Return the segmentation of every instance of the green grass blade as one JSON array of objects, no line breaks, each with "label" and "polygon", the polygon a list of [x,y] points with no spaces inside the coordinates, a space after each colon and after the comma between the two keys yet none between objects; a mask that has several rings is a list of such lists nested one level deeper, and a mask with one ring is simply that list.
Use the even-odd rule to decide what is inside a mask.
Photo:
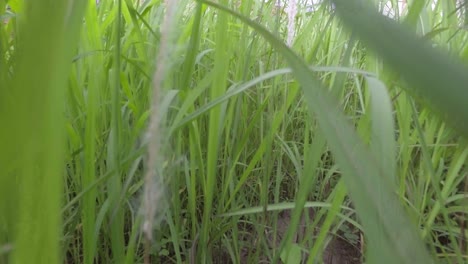
[{"label": "green grass blade", "polygon": [[336,193],[334,197],[332,202],[331,207],[321,227],[317,238],[310,252],[309,257],[307,263],[312,264],[316,260],[319,255],[320,246],[323,245],[325,239],[336,217],[340,210],[341,205],[345,199],[346,195],[346,190],[343,181],[339,181],[336,187],[335,191]]},{"label": "green grass blade", "polygon": [[454,58],[450,58],[435,48],[431,47],[430,43],[419,38],[395,22],[379,14],[367,5],[350,0],[333,0],[340,18],[368,45],[373,49],[411,85],[406,88],[413,94],[427,102],[447,121],[462,135],[468,137],[468,108],[466,104],[466,98],[468,98],[468,89],[466,89],[468,82],[468,69],[461,62]]},{"label": "green grass blade", "polygon": [[420,0],[416,1],[412,1],[411,5],[410,3],[409,11],[408,15],[405,18],[405,23],[407,23],[410,25],[415,26],[418,21],[419,18],[421,13],[423,10],[426,4],[426,1],[424,0]]},{"label": "green grass blade", "polygon": [[[367,81],[370,92],[370,101],[371,139],[370,146],[379,164],[387,171],[380,176],[387,177],[387,181],[380,182],[375,188],[380,191],[383,188],[389,188],[396,191],[396,184],[392,184],[396,181],[396,150],[394,122],[392,112],[391,100],[388,94],[385,86],[382,82],[375,78],[367,77]],[[368,244],[367,249],[369,253],[366,260],[370,263],[377,263],[379,260],[393,257],[391,255],[383,256],[379,250],[379,248],[388,246],[383,239]],[[384,210],[386,201],[384,196],[376,197],[380,210],[379,214],[386,214]],[[385,231],[381,228],[379,223],[373,223],[375,230],[382,239],[385,235]],[[388,186],[382,186],[381,184],[391,184]]]},{"label": "green grass blade", "polygon": [[[262,213],[265,208],[262,206],[255,206],[247,208],[229,212],[218,215],[218,217],[228,217]],[[296,206],[296,202],[284,202],[280,203],[274,204],[269,204],[266,209],[268,212],[294,209]],[[328,208],[332,207],[332,204],[324,202],[304,202],[304,208]],[[339,210],[353,211],[353,209],[345,206],[341,206]]]},{"label": "green grass blade", "polygon": [[[202,88],[198,93],[193,93],[195,96],[186,97],[182,107],[169,130],[171,134],[190,122],[202,115],[214,107],[222,103],[227,101],[233,97],[242,93],[269,79],[277,77],[281,75],[288,74],[293,71],[289,68],[282,69],[279,69],[267,72],[248,81],[242,84],[235,85],[231,87],[222,95],[213,99],[208,103],[200,107],[191,113],[183,117],[184,114],[197,98],[197,96],[202,92]],[[337,72],[361,74],[367,76],[375,76],[371,73],[366,71],[343,67],[310,67],[311,70],[315,72]],[[213,78],[207,78],[208,82]],[[210,73],[209,77],[212,77]]]},{"label": "green grass blade", "polygon": [[122,136],[122,132],[120,102],[120,80],[121,64],[120,60],[121,56],[121,32],[122,0],[117,0],[117,15],[115,20],[114,33],[114,64],[109,76],[112,80],[111,87],[111,116],[110,131],[107,154],[108,169],[116,172],[109,180],[108,185],[108,197],[110,204],[109,216],[111,245],[113,261],[116,263],[123,263],[125,253],[124,232],[124,212],[119,198],[121,194],[122,186],[121,174],[120,170],[121,166],[120,161],[121,145],[123,141]]},{"label": "green grass blade", "polygon": [[[18,56],[12,66],[9,87],[5,87],[2,82],[0,105],[1,105],[0,116],[4,126],[0,135],[0,174],[2,187],[1,200],[9,202],[10,196],[17,200],[13,202],[14,208],[7,212],[2,205],[0,214],[8,216],[7,236],[12,248],[8,263],[63,263],[61,248],[59,242],[62,236],[62,222],[60,212],[63,195],[63,173],[65,145],[65,123],[63,113],[67,80],[74,50],[78,39],[85,3],[63,1],[40,0],[36,1],[28,1],[21,16],[22,20],[16,33],[22,36],[14,46]],[[2,232],[5,227],[1,220]]]},{"label": "green grass blade", "polygon": [[[211,217],[213,206],[215,187],[218,177],[217,167],[219,155],[219,148],[221,140],[223,117],[224,108],[221,105],[212,109],[209,117],[208,138],[207,155],[206,157],[207,167],[204,185],[204,204],[203,217],[201,229],[200,240],[200,244],[207,244],[210,238],[210,233]],[[214,58],[214,62],[216,66],[214,70],[214,79],[210,91],[211,100],[224,94],[227,85],[226,81],[228,76],[228,63],[226,59],[229,54],[229,47],[227,31],[228,21],[228,16],[224,13],[219,13],[216,20],[217,25],[215,30],[216,42],[216,48]],[[211,256],[210,250],[206,250],[201,256],[202,262],[206,262]],[[228,0],[223,0],[222,3],[227,4]]]},{"label": "green grass blade", "polygon": [[[97,124],[100,105],[101,89],[104,85],[103,81],[104,67],[97,67],[89,73],[87,90],[86,107],[86,121],[84,136],[84,168],[81,177],[81,188],[84,189],[93,184],[97,178],[96,174],[97,170],[97,160],[96,153],[99,147],[97,143],[97,138],[99,126]],[[96,217],[97,205],[97,189],[91,189],[85,193],[81,205],[82,222],[83,228],[82,234],[83,240],[83,263],[88,264],[93,264],[95,260],[98,237],[95,236]],[[87,22],[85,27],[88,44],[87,48],[94,49],[103,50],[102,44],[100,38],[102,33],[97,22],[98,20],[96,6],[93,0],[88,0],[89,3],[85,18]],[[95,55],[89,58],[88,63],[91,65],[104,65],[104,55],[100,53],[96,53]]]}]

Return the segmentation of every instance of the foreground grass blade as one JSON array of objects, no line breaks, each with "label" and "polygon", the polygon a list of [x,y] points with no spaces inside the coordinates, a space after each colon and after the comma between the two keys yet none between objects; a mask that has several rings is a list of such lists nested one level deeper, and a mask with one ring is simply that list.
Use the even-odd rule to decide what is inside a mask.
[{"label": "foreground grass blade", "polygon": [[[4,226],[3,218],[0,223],[2,230],[6,227],[12,250],[8,263],[63,263],[59,242],[62,230],[60,210],[63,190],[64,142],[65,123],[63,114],[66,83],[78,37],[85,5],[82,1],[65,1],[39,0],[26,2],[24,16],[25,20],[20,22],[19,32],[22,37],[14,48],[19,53],[7,86],[3,82],[0,93],[0,118],[3,124],[0,134],[0,173],[2,188],[0,195],[2,202],[13,202],[14,207],[9,207],[10,211],[0,211],[1,216],[8,216],[8,225]],[[1,206],[2,210],[8,207]]]},{"label": "foreground grass blade", "polygon": [[110,217],[109,216],[111,239],[112,253],[114,262],[119,263],[123,262],[125,250],[124,233],[124,213],[119,202],[119,198],[122,187],[120,168],[121,167],[119,153],[121,153],[120,146],[123,142],[122,135],[122,129],[120,111],[120,80],[121,64],[120,60],[121,54],[121,32],[122,0],[116,1],[117,7],[117,15],[115,20],[114,39],[114,64],[110,75],[112,79],[111,96],[112,105],[111,118],[111,127],[110,136],[108,144],[108,154],[109,170],[115,170],[115,175],[108,181],[108,198],[111,204]]},{"label": "foreground grass blade", "polygon": [[391,66],[398,71],[401,75],[410,85],[406,87],[413,94],[428,102],[436,112],[440,114],[443,119],[447,121],[461,134],[467,137],[468,133],[468,109],[466,101],[468,97],[468,69],[459,61],[455,59],[449,59],[447,55],[434,48],[426,41],[420,39],[412,33],[396,23],[373,10],[367,5],[354,0],[332,0],[340,17],[348,27],[354,31],[358,36],[381,56]]},{"label": "foreground grass blade", "polygon": [[[209,241],[212,210],[213,210],[213,200],[217,178],[216,170],[218,161],[221,136],[221,129],[223,121],[223,109],[219,106],[211,110],[209,117],[208,140],[207,158],[206,156],[207,167],[204,190],[204,209],[200,240],[201,244],[207,244]],[[228,65],[225,59],[229,49],[228,37],[226,29],[228,26],[228,18],[227,14],[219,14],[217,21],[217,26],[215,31],[216,41],[216,49],[214,57],[215,61],[214,62],[217,66],[214,70],[214,79],[210,91],[210,97],[213,99],[225,94],[226,81],[228,77]],[[205,262],[208,256],[202,255],[202,261]],[[226,0],[221,0],[225,5],[229,2]],[[209,249],[205,254],[211,255],[211,253]]]},{"label": "foreground grass blade", "polygon": [[[96,151],[99,147],[96,141],[98,130],[97,120],[98,120],[99,103],[101,96],[101,87],[104,85],[102,76],[104,73],[104,67],[97,67],[94,71],[90,72],[88,82],[88,92],[86,106],[86,122],[84,142],[84,171],[81,177],[81,184],[82,188],[86,188],[92,184],[97,178],[96,171]],[[90,264],[94,263],[96,252],[96,247],[98,239],[95,234],[97,205],[96,201],[98,193],[96,189],[92,189],[84,195],[81,205],[81,209],[83,228],[82,237],[83,235],[83,263]],[[88,0],[89,4],[85,17],[86,21],[90,21],[85,26],[89,47],[98,47],[99,50],[104,49],[100,37],[102,33],[98,24],[91,21],[98,21],[96,6],[93,0]],[[103,65],[104,58],[103,54],[98,53],[94,56],[90,57],[90,65]]]},{"label": "foreground grass blade", "polygon": [[[396,185],[394,184],[396,177],[396,162],[395,157],[396,153],[395,142],[394,121],[392,115],[391,99],[384,84],[377,79],[368,77],[367,81],[370,94],[371,136],[370,146],[378,162],[386,171],[387,182],[383,181],[380,184],[385,184],[390,183],[386,187],[396,191]],[[366,260],[370,263],[378,263],[381,259],[393,257],[392,255],[386,256],[381,255],[378,249],[387,245],[379,240],[372,243],[368,243],[367,246],[369,253]],[[376,198],[380,205],[379,209],[384,210],[386,201],[384,196]],[[374,227],[377,232],[381,232],[379,236],[385,236],[385,231],[380,228],[380,224],[376,222]],[[373,187],[379,190],[385,186],[378,185]],[[382,211],[378,214],[385,214],[385,211]]]},{"label": "foreground grass blade", "polygon": [[[294,75],[303,87],[304,96],[311,113],[315,115],[322,131],[326,136],[330,147],[343,171],[344,180],[357,209],[359,216],[363,223],[369,243],[379,241],[386,246],[375,249],[384,256],[394,256],[386,259],[386,263],[434,263],[421,241],[415,227],[409,220],[388,182],[388,176],[386,171],[363,142],[346,118],[344,114],[339,110],[338,103],[321,85],[314,77],[307,65],[282,42],[261,26],[247,18],[227,8],[215,3],[204,1],[204,3],[234,15],[253,28],[260,34],[285,57],[293,70]],[[379,223],[385,236],[381,237],[380,230],[376,230],[375,223]],[[379,197],[387,202],[384,204],[379,204]],[[381,186],[380,191],[375,186]]]}]

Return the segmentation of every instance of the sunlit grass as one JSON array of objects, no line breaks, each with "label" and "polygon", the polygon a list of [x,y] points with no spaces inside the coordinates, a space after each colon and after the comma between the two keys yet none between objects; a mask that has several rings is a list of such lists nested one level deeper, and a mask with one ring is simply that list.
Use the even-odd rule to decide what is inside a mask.
[{"label": "sunlit grass", "polygon": [[[326,0],[311,13],[305,1],[298,1],[292,42],[287,43],[291,32],[286,6],[279,6],[273,1],[178,1],[171,28],[162,26],[166,7],[162,1],[63,1],[58,4],[50,0],[9,1],[10,9],[0,0],[0,121],[0,263],[199,263],[320,262],[333,238],[342,235],[351,247],[362,248],[366,263],[464,263],[468,257],[466,222],[468,109],[466,23],[461,7],[453,1],[414,1],[401,13],[397,1],[388,1],[386,12],[393,3],[395,18],[387,19],[370,7],[356,6],[359,1],[333,0],[333,9]],[[157,191],[151,241],[143,236],[148,205],[143,202],[143,190]],[[154,96],[154,73],[163,66],[165,70],[157,81],[161,93]],[[145,168],[163,178],[150,184],[144,178]],[[149,122],[161,122],[156,130],[147,129]],[[284,212],[291,212],[285,228]],[[162,65],[161,57],[169,59]]]}]

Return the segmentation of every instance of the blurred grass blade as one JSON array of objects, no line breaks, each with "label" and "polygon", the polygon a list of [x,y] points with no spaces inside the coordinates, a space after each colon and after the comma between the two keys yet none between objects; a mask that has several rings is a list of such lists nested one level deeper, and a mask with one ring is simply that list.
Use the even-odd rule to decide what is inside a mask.
[{"label": "blurred grass blade", "polygon": [[419,17],[426,4],[426,1],[424,0],[415,0],[417,1],[412,1],[411,5],[410,5],[408,14],[405,18],[405,23],[406,23],[413,26],[417,24]]},{"label": "blurred grass blade", "polygon": [[113,67],[110,71],[109,75],[112,80],[111,89],[111,127],[108,145],[107,158],[109,166],[109,170],[115,171],[115,174],[109,179],[108,186],[108,200],[110,204],[110,212],[109,217],[111,242],[113,261],[116,263],[123,263],[125,253],[124,230],[124,214],[119,198],[122,188],[122,184],[120,168],[121,168],[119,153],[121,153],[120,147],[123,141],[122,136],[122,130],[120,108],[120,80],[121,64],[120,60],[121,54],[121,33],[122,1],[118,0],[114,3],[117,5],[117,13],[114,28],[114,63]]},{"label": "blurred grass blade", "polygon": [[[321,130],[327,138],[329,146],[343,171],[344,180],[357,209],[359,216],[363,223],[366,235],[369,239],[369,243],[380,241],[384,243],[385,247],[375,249],[382,255],[394,257],[385,259],[387,263],[434,263],[420,239],[414,224],[410,222],[388,182],[387,171],[370,150],[366,148],[362,140],[340,110],[337,101],[314,77],[307,65],[282,42],[261,26],[247,18],[225,7],[215,3],[203,1],[207,4],[234,15],[253,28],[286,58],[295,76],[303,88],[304,96],[310,111],[317,119]],[[380,236],[381,232],[374,227],[377,222],[383,230],[384,237]],[[383,205],[378,202],[379,197],[386,201]],[[375,187],[381,185],[383,187],[379,190]]]},{"label": "blurred grass blade", "polygon": [[[34,0],[26,2],[23,15],[25,19],[21,21],[18,33],[22,36],[16,44],[17,56],[8,87],[2,83],[0,101],[0,119],[3,123],[0,135],[0,151],[1,203],[13,203],[6,206],[2,204],[1,210],[10,209],[10,211],[1,211],[0,215],[7,215],[7,234],[13,250],[9,259],[11,263],[63,263],[61,249],[59,245],[62,230],[60,210],[63,196],[63,175],[65,139],[64,105],[67,80],[72,59],[72,55],[75,50],[85,4],[81,1]],[[2,218],[0,225],[5,228]]]},{"label": "blurred grass blade", "polygon": [[371,106],[371,121],[372,125],[371,130],[372,131],[371,138],[371,147],[378,159],[380,159],[380,164],[388,171],[387,175],[390,182],[396,180],[396,149],[394,121],[392,111],[391,99],[384,84],[378,79],[371,77],[366,77],[370,92]]},{"label": "blurred grass blade", "polygon": [[[218,162],[222,131],[222,127],[224,115],[224,109],[220,106],[213,108],[209,115],[208,138],[206,158],[207,167],[206,174],[204,181],[204,203],[200,239],[200,244],[208,244],[210,237],[211,214],[212,214],[216,182],[219,181],[216,168]],[[222,13],[217,15],[215,33],[216,47],[214,57],[214,63],[216,66],[214,69],[214,78],[211,86],[209,95],[211,99],[217,98],[225,93],[229,70],[229,66],[225,58],[229,56],[230,44],[228,41],[228,33],[227,29],[229,20],[228,14]],[[208,246],[208,251],[203,251],[201,256],[202,262],[206,262],[210,258],[211,252]],[[228,0],[221,0],[221,3],[228,4]]]},{"label": "blurred grass blade", "polygon": [[413,94],[428,102],[432,108],[453,126],[463,137],[468,137],[468,109],[467,105],[468,91],[468,69],[459,60],[449,57],[430,45],[430,43],[419,38],[392,20],[381,15],[367,5],[354,0],[330,0],[334,3],[339,16],[350,29],[381,56],[384,60],[404,77],[410,85],[406,87]]},{"label": "blurred grass blade", "polygon": [[[218,217],[228,217],[262,213],[265,208],[262,206],[255,206],[246,208],[218,215]],[[268,211],[275,211],[290,210],[296,207],[296,202],[283,202],[281,203],[273,204],[269,204],[266,209]],[[332,204],[325,202],[304,202],[304,208],[328,208],[332,207]],[[352,208],[341,205],[340,208],[341,210],[352,211],[354,210]]]},{"label": "blurred grass blade", "polygon": [[[86,104],[86,122],[84,134],[84,164],[83,172],[81,176],[81,188],[84,189],[93,184],[97,177],[96,172],[97,165],[96,151],[99,147],[97,143],[97,135],[99,131],[98,121],[99,103],[102,92],[104,67],[96,67],[93,71],[89,71]],[[98,238],[95,234],[97,204],[96,202],[98,193],[98,189],[90,189],[83,197],[81,204],[82,229],[83,245],[83,263],[88,264],[94,263]],[[102,39],[101,40],[102,31],[99,24],[93,22],[99,20],[94,0],[88,0],[89,4],[85,16],[86,23],[84,29],[88,47],[95,47],[99,50],[103,50]],[[98,52],[89,58],[90,65],[104,65],[104,54]]]},{"label": "blurred grass blade", "polygon": [[[370,147],[382,168],[385,168],[386,173],[382,173],[381,176],[386,177],[388,181],[381,181],[375,188],[380,191],[383,188],[389,188],[396,191],[396,185],[394,184],[396,177],[396,150],[394,122],[392,112],[391,100],[384,84],[378,79],[371,77],[366,77],[370,94],[371,138]],[[378,249],[387,246],[384,239],[375,241],[367,244],[367,249],[369,253],[366,260],[370,263],[377,263],[382,259],[392,258],[392,255],[383,256]],[[385,214],[385,203],[387,203],[384,196],[380,196],[375,198],[379,205],[380,214]],[[379,237],[385,237],[385,231],[381,228],[379,223],[372,223]],[[385,187],[380,184],[391,184]]]}]

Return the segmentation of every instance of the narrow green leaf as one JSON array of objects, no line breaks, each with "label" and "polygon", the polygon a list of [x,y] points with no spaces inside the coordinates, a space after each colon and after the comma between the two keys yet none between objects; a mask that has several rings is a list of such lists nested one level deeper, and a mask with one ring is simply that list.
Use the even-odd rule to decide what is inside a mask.
[{"label": "narrow green leaf", "polygon": [[[369,6],[354,0],[332,0],[341,19],[351,29],[368,45],[373,49],[411,85],[403,86],[412,94],[425,101],[445,120],[446,120],[463,136],[468,138],[468,109],[466,101],[468,97],[468,69],[457,58],[451,58],[439,50],[432,47],[430,43],[419,38],[413,33],[403,27],[396,22],[379,14],[376,10],[372,10]],[[425,1],[413,1],[416,3]]]}]

